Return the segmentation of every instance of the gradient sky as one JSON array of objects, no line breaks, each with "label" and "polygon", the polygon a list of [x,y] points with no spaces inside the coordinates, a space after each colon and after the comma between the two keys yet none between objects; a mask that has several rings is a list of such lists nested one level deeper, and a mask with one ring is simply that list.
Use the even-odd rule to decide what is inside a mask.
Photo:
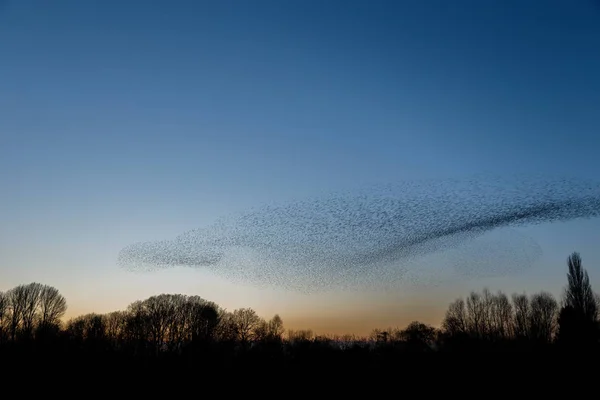
[{"label": "gradient sky", "polygon": [[187,230],[208,225],[220,216],[272,201],[283,201],[366,184],[410,179],[460,177],[478,173],[528,173],[598,178],[600,165],[600,6],[592,0],[331,1],[149,1],[13,0],[0,3],[0,291],[32,280],[56,286],[69,300],[69,315],[123,309],[132,301],[167,292],[197,294],[231,310],[250,306],[265,318],[279,312],[288,328],[312,328],[318,332],[368,333],[372,328],[404,325],[414,319],[438,325],[449,301],[485,286],[507,292],[548,290],[558,295],[566,280],[566,256],[579,250],[593,282],[600,290],[600,221],[587,220],[519,229],[539,243],[544,253],[532,268],[521,274],[425,289],[407,285],[394,293],[328,293],[310,296],[231,283],[208,273],[184,268],[141,274],[122,271],[115,262],[120,249],[134,242],[171,238]]}]

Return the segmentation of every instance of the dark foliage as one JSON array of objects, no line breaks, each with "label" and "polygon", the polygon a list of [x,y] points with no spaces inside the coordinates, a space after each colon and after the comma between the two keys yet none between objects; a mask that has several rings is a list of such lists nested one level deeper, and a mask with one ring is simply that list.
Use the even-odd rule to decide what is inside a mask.
[{"label": "dark foliage", "polygon": [[[64,322],[60,320],[66,310],[66,301],[56,289],[37,283],[22,285],[0,294],[0,357],[3,365],[20,374],[33,369],[48,377],[54,374],[70,374],[72,380],[111,376],[114,382],[125,380],[130,384],[151,377],[159,387],[169,376],[170,382],[186,380],[185,376],[220,379],[227,374],[293,377],[308,376],[310,381],[324,379],[331,383],[339,376],[363,378],[368,374],[381,377],[390,373],[403,377],[438,374],[448,377],[473,365],[472,377],[510,364],[514,374],[555,373],[547,367],[557,360],[588,358],[599,350],[598,298],[592,290],[578,253],[569,256],[568,284],[560,304],[550,293],[543,292],[530,296],[516,293],[510,298],[502,292],[492,293],[487,289],[452,302],[439,329],[417,321],[411,323],[404,329],[375,329],[369,337],[339,336],[315,336],[311,330],[285,331],[282,319],[277,315],[267,321],[248,308],[228,311],[198,296],[163,294],[132,303],[126,310],[103,314],[86,314]],[[483,362],[487,365],[484,369],[476,366]]]}]

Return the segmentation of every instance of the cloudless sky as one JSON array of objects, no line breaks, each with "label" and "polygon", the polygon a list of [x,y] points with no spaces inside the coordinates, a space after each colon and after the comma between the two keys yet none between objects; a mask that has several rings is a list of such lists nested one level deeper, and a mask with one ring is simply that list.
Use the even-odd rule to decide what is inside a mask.
[{"label": "cloudless sky", "polygon": [[437,325],[450,300],[486,286],[506,292],[548,290],[558,295],[565,281],[566,256],[578,249],[597,289],[600,282],[599,222],[595,220],[543,225],[520,229],[539,243],[544,254],[533,267],[522,274],[424,290],[407,287],[397,293],[330,293],[310,296],[231,283],[201,270],[177,269],[141,274],[126,272],[115,264],[119,250],[133,242],[171,238],[185,231],[208,225],[220,216],[272,201],[283,201],[366,184],[410,179],[460,177],[478,173],[508,174],[521,172],[598,179],[600,164],[600,5],[592,0],[333,1],[257,1],[11,0],[0,3],[0,291],[35,280],[58,287],[70,303],[69,315],[123,309],[132,301],[165,292],[197,294],[230,309],[249,306],[266,318],[278,311],[288,327],[363,333],[377,327],[405,324],[415,318]]}]

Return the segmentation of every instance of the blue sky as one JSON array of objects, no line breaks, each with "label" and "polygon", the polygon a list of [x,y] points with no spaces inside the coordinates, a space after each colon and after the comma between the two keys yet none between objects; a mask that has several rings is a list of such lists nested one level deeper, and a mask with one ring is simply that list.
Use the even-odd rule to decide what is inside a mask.
[{"label": "blue sky", "polygon": [[[68,0],[55,1],[5,1],[0,9],[0,128],[0,291],[31,280],[55,285],[68,297],[72,312],[107,311],[159,292],[196,293],[231,309],[249,305],[265,316],[278,312],[286,320],[335,330],[315,305],[327,301],[338,316],[362,304],[365,317],[377,309],[400,307],[364,324],[402,324],[415,309],[435,319],[453,297],[487,285],[507,291],[548,289],[557,293],[565,280],[566,256],[579,249],[594,282],[600,284],[599,221],[580,221],[521,229],[540,244],[545,254],[536,266],[524,275],[491,281],[474,281],[426,294],[437,305],[406,298],[409,294],[326,295],[310,297],[231,284],[202,271],[176,270],[137,275],[120,270],[115,262],[119,249],[133,242],[167,238],[210,223],[222,215],[272,201],[282,201],[372,183],[431,177],[459,177],[477,173],[533,173],[595,179],[600,171],[600,73],[600,7],[592,1],[359,1],[84,1]],[[348,331],[357,326],[337,321]]]}]

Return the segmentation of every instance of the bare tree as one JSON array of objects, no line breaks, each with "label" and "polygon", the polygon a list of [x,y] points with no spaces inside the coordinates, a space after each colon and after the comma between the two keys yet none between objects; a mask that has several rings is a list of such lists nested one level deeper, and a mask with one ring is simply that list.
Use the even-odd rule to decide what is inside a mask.
[{"label": "bare tree", "polygon": [[143,309],[142,301],[135,301],[128,306],[126,311],[124,331],[124,336],[126,339],[128,345],[132,347],[134,354],[144,353],[147,346],[147,343],[150,337],[147,317],[144,312]]},{"label": "bare tree", "polygon": [[436,336],[436,329],[429,325],[416,321],[412,321],[405,329],[400,331],[399,334],[400,339],[411,346],[411,349],[422,350],[430,350]]},{"label": "bare tree", "polygon": [[26,297],[24,310],[22,320],[22,329],[25,336],[30,337],[34,329],[42,292],[44,286],[39,283],[32,283],[26,286]]},{"label": "bare tree", "polygon": [[447,335],[451,336],[455,336],[468,333],[468,324],[466,312],[465,302],[461,297],[450,304],[444,319],[442,323],[442,328]]},{"label": "bare tree", "polygon": [[22,320],[25,306],[26,292],[24,285],[20,285],[10,290],[6,294],[10,311],[10,332],[11,340],[15,341],[17,332]]},{"label": "bare tree", "polygon": [[387,343],[387,342],[389,338],[389,332],[383,330],[378,328],[374,329],[373,329],[369,336],[369,340],[370,340],[379,344],[382,343]]},{"label": "bare tree", "polygon": [[[466,302],[467,320],[469,333],[475,337],[479,338],[483,338],[487,335],[489,318],[488,313],[488,298],[481,295],[475,292],[471,292]],[[486,295],[489,292],[483,291]]]},{"label": "bare tree", "polygon": [[260,323],[260,318],[253,309],[249,308],[241,308],[233,311],[232,316],[234,327],[236,333],[237,339],[243,343],[247,343],[251,339],[255,329]]},{"label": "bare tree", "polygon": [[527,295],[523,293],[524,294],[513,294],[512,296],[514,308],[514,333],[517,338],[529,338],[530,326],[530,304]]},{"label": "bare tree", "polygon": [[175,303],[170,295],[162,294],[157,296],[153,296],[145,300],[141,303],[142,309],[147,321],[151,340],[156,352],[160,351],[160,347],[166,343],[169,325],[171,324],[172,316],[176,314]]},{"label": "bare tree", "polygon": [[105,321],[106,337],[115,345],[122,341],[126,339],[127,319],[128,314],[123,311],[115,311],[105,315]]},{"label": "bare tree", "polygon": [[135,334],[139,340],[149,340],[153,350],[157,353],[166,340],[168,327],[171,313],[174,311],[168,295],[153,296],[143,301],[137,301],[129,305],[128,309],[131,318],[128,323],[132,324],[131,329]]},{"label": "bare tree", "polygon": [[43,285],[40,290],[39,299],[39,322],[41,326],[45,326],[58,325],[60,318],[63,317],[67,309],[67,303],[65,299],[56,288],[47,285]]},{"label": "bare tree", "polygon": [[313,340],[314,336],[313,331],[309,329],[307,330],[290,330],[292,329],[288,330],[288,341],[292,343],[297,343],[308,342],[312,340]]},{"label": "bare tree", "polygon": [[550,293],[542,292],[532,296],[530,304],[531,304],[531,311],[529,317],[530,337],[535,340],[544,343],[550,343],[553,337],[556,327],[558,307],[558,303]]},{"label": "bare tree", "polygon": [[222,313],[217,305],[198,296],[193,296],[188,298],[189,320],[189,332],[190,340],[210,340],[215,337],[216,329],[219,324]]},{"label": "bare tree", "polygon": [[10,318],[9,317],[10,314],[9,301],[7,294],[3,292],[0,292],[0,344],[4,342],[6,338],[7,332],[7,328],[9,325]]},{"label": "bare tree", "polygon": [[261,318],[254,330],[254,340],[260,342],[264,342],[268,341],[269,327],[268,322],[265,320]]},{"label": "bare tree", "polygon": [[269,342],[279,342],[282,340],[282,336],[285,331],[283,326],[283,322],[279,315],[276,314],[272,319],[268,321],[261,319],[254,331],[255,340]]},{"label": "bare tree", "polygon": [[[161,294],[142,301],[137,301],[129,305],[127,322],[125,331],[128,337],[139,344],[148,340],[156,353],[162,348],[170,350],[181,350],[183,345],[189,342],[214,338],[217,333],[217,328],[222,317],[224,315],[217,305],[203,299],[199,296],[187,296],[179,294]],[[230,330],[235,335],[235,330],[232,325]],[[225,326],[220,326],[222,332]],[[223,325],[230,321],[225,320]]]},{"label": "bare tree", "polygon": [[66,323],[66,327],[65,331],[71,341],[79,342],[81,343],[85,340],[86,326],[86,322],[84,316],[80,316],[73,318],[69,319]]},{"label": "bare tree", "polygon": [[10,332],[12,340],[16,340],[16,335],[21,331],[26,336],[31,336],[34,327],[36,312],[38,308],[42,286],[38,282],[25,285],[20,285],[12,289],[7,292],[9,306],[11,311]]},{"label": "bare tree", "polygon": [[193,315],[193,303],[192,299],[200,296],[195,296],[189,297],[185,295],[176,294],[168,295],[171,311],[170,316],[166,319],[167,325],[167,343],[170,350],[180,349],[183,344],[191,339],[191,335]]},{"label": "bare tree", "polygon": [[67,326],[66,330],[69,336],[73,339],[95,345],[100,344],[107,338],[106,323],[106,318],[104,315],[95,313],[89,313],[70,319],[65,326]]},{"label": "bare tree", "polygon": [[280,341],[285,331],[283,321],[277,313],[268,323],[268,339],[271,340]]},{"label": "bare tree", "polygon": [[447,337],[453,337],[463,335],[473,338],[489,340],[504,340],[512,338],[514,334],[513,308],[507,296],[503,292],[499,291],[495,294],[491,293],[486,287],[481,293],[473,292],[467,297],[466,302],[461,298],[450,304],[442,324],[442,333]]},{"label": "bare tree", "polygon": [[219,340],[223,342],[230,342],[234,341],[238,339],[236,321],[235,321],[232,313],[225,310],[221,310],[219,317],[219,322],[215,330],[216,335]]},{"label": "bare tree", "polygon": [[488,302],[490,318],[490,332],[495,338],[503,340],[509,339],[513,337],[514,328],[513,325],[513,309],[507,295],[500,291],[497,294],[490,297]]}]

